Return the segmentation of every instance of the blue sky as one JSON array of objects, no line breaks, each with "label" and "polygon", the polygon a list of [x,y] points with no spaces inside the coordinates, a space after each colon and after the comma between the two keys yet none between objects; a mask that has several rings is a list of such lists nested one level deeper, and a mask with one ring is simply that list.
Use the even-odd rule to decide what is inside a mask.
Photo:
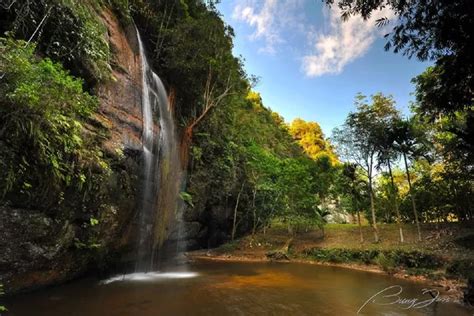
[{"label": "blue sky", "polygon": [[384,51],[385,41],[382,36],[388,31],[375,27],[374,20],[380,17],[394,18],[390,11],[376,12],[369,21],[364,21],[358,17],[352,18],[347,22],[340,22],[338,8],[327,9],[320,0],[223,0],[218,7],[225,21],[233,27],[236,35],[234,42],[234,54],[244,57],[246,72],[260,77],[260,82],[255,90],[261,93],[265,105],[278,112],[289,122],[297,117],[318,122],[328,137],[333,128],[342,124],[347,114],[354,108],[353,99],[358,92],[369,95],[379,92],[393,95],[399,109],[408,114],[408,106],[414,87],[410,80],[425,69],[430,64],[408,59],[402,55]]}]

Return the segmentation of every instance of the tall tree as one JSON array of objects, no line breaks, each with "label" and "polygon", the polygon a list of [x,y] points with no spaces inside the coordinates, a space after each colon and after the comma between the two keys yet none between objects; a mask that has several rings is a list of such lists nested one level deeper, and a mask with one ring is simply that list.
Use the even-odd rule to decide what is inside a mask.
[{"label": "tall tree", "polygon": [[378,167],[386,166],[388,170],[388,174],[390,178],[390,195],[393,207],[395,211],[397,219],[397,223],[399,230],[400,242],[404,243],[404,238],[398,201],[398,189],[395,183],[392,169],[393,161],[397,160],[399,155],[395,147],[395,134],[394,130],[396,122],[400,119],[399,115],[396,110],[392,102],[393,111],[393,115],[391,116],[391,120],[380,126],[376,129],[376,139],[378,155]]},{"label": "tall tree", "polygon": [[379,147],[378,138],[380,127],[392,121],[398,114],[393,105],[393,98],[380,93],[372,96],[370,105],[367,97],[360,94],[356,96],[355,104],[358,110],[349,114],[342,129],[335,129],[333,138],[339,146],[338,149],[342,157],[351,162],[355,163],[364,171],[368,184],[368,190],[372,219],[371,223],[374,231],[375,242],[379,240],[375,210],[375,206],[373,185],[375,168],[377,161],[377,155]]},{"label": "tall tree", "polygon": [[413,212],[418,234],[418,240],[421,241],[422,239],[418,213],[416,206],[415,198],[413,190],[412,181],[408,164],[408,157],[410,156],[414,158],[419,157],[423,155],[423,138],[422,131],[416,128],[413,120],[406,119],[408,120],[401,120],[397,121],[394,130],[394,134],[395,148],[401,153],[405,168],[409,189]]},{"label": "tall tree", "polygon": [[308,122],[299,118],[295,118],[292,122],[289,127],[289,132],[298,143],[303,149],[306,154],[313,159],[317,159],[323,156],[325,156],[329,158],[332,164],[338,163],[338,159],[328,139],[326,139],[318,123],[314,122]]},{"label": "tall tree", "polygon": [[340,171],[337,183],[339,193],[348,198],[349,202],[348,208],[351,213],[356,214],[359,231],[360,242],[363,243],[364,242],[364,238],[362,230],[361,218],[360,213],[366,203],[366,199],[364,199],[364,196],[366,188],[365,182],[361,179],[358,170],[358,165],[350,163],[345,163],[340,170]]},{"label": "tall tree", "polygon": [[[431,60],[436,63],[427,73],[414,79],[417,86],[417,100],[424,115],[430,116],[434,119],[440,114],[452,114],[457,111],[467,111],[466,123],[467,129],[459,130],[457,136],[462,139],[472,147],[474,136],[474,113],[473,109],[474,91],[474,24],[474,7],[471,0],[414,0],[410,1],[392,0],[324,0],[329,5],[337,4],[342,9],[342,18],[346,19],[353,15],[360,15],[364,18],[369,18],[373,12],[382,8],[388,8],[394,12],[396,17],[393,22],[393,29],[386,37],[388,41],[385,47],[388,50],[393,48],[394,53],[401,52],[409,57],[415,56],[421,60]],[[376,22],[380,27],[387,24],[388,18],[382,18]]]}]

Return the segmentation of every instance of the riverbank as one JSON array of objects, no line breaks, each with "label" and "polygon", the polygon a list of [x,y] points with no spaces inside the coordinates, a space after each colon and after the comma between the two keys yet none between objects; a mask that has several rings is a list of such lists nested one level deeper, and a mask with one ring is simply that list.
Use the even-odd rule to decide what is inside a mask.
[{"label": "riverbank", "polygon": [[190,259],[228,261],[263,262],[268,261],[299,262],[309,264],[326,265],[390,275],[394,277],[423,283],[439,290],[452,299],[462,301],[466,289],[467,279],[473,273],[474,253],[470,240],[474,234],[473,227],[450,223],[442,226],[426,225],[422,227],[423,241],[417,242],[416,229],[409,224],[404,227],[405,242],[401,244],[398,240],[398,228],[394,225],[381,225],[379,229],[382,240],[378,243],[371,242],[371,227],[364,226],[362,231],[366,241],[360,243],[358,226],[349,224],[335,224],[326,226],[324,236],[320,230],[310,230],[289,236],[284,226],[275,225],[264,233],[244,237],[211,250],[201,250],[188,253]]}]

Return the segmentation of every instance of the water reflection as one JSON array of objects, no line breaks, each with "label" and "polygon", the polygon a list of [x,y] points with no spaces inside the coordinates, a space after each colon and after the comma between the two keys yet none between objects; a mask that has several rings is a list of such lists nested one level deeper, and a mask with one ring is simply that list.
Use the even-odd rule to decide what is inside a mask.
[{"label": "water reflection", "polygon": [[[143,282],[144,275],[127,275],[126,282],[101,282],[91,279],[83,280],[39,292],[12,298],[6,303],[12,315],[356,315],[357,311],[371,296],[390,286],[399,285],[403,288],[403,297],[425,299],[432,297],[422,293],[423,285],[376,274],[331,267],[297,264],[198,262],[189,268],[197,274],[190,274],[183,278],[169,273],[146,274],[147,282]],[[369,303],[361,310],[361,315],[446,315],[455,316],[472,315],[474,311],[453,303],[434,303],[419,309],[403,309],[407,306],[401,304],[383,305]],[[377,301],[383,303],[388,301]]]},{"label": "water reflection", "polygon": [[118,275],[107,279],[100,282],[100,284],[109,284],[114,282],[139,281],[157,281],[165,279],[175,279],[192,278],[198,276],[198,273],[194,272],[149,272],[145,273],[134,273]]}]

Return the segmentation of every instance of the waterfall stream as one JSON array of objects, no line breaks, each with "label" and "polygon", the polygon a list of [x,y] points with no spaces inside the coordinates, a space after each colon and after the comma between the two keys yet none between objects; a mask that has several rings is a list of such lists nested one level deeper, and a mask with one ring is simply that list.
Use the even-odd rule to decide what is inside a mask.
[{"label": "waterfall stream", "polygon": [[[144,272],[153,271],[157,268],[155,254],[161,247],[171,233],[180,236],[177,247],[173,248],[175,253],[166,255],[177,256],[183,249],[179,241],[182,230],[183,221],[181,219],[181,201],[179,197],[183,175],[178,149],[179,145],[175,123],[165,88],[160,78],[150,67],[146,55],[145,49],[138,30],[137,35],[140,53],[142,80],[142,100],[143,132],[142,136],[144,172],[142,191],[142,200],[139,219],[139,236],[135,272]],[[155,126],[154,116],[158,114],[158,130]]]}]

